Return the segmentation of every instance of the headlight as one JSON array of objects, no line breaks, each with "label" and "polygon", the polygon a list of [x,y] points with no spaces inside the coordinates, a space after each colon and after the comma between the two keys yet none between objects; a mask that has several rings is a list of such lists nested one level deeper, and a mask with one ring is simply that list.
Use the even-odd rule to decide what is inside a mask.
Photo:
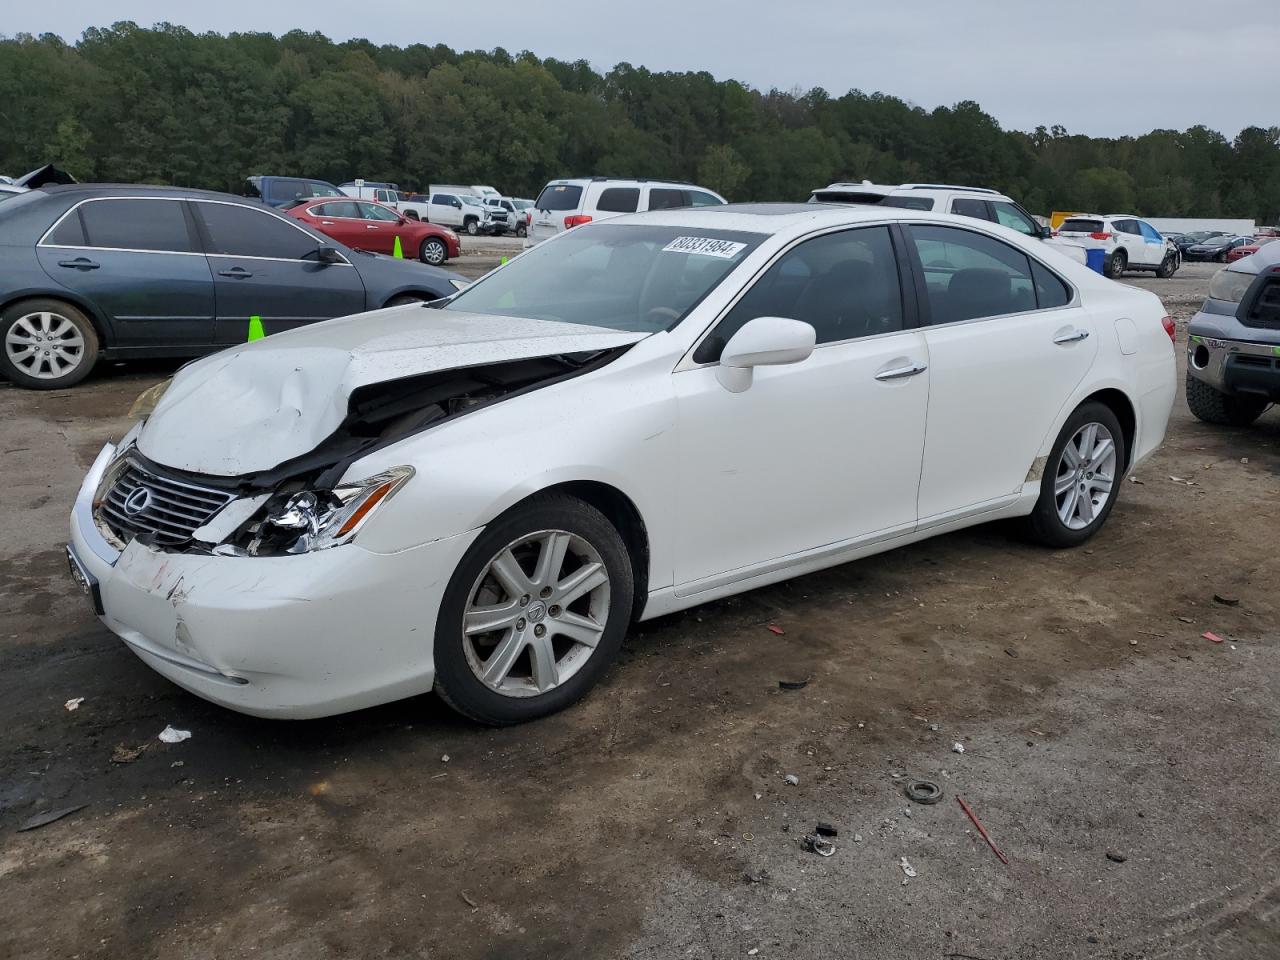
[{"label": "headlight", "polygon": [[214,549],[216,554],[241,556],[274,556],[306,553],[348,543],[377,508],[388,501],[415,473],[411,466],[399,466],[363,480],[340,484],[329,490],[308,490],[278,494],[267,501],[260,513],[226,543]]},{"label": "headlight", "polygon": [[161,398],[174,381],[171,377],[143,392],[136,398],[129,411],[128,416],[135,419],[141,419],[150,415],[155,409]]},{"label": "headlight", "polygon": [[1224,268],[1218,271],[1210,281],[1209,290],[1209,298],[1230,302],[1239,302],[1255,279],[1255,275],[1232,270]]}]

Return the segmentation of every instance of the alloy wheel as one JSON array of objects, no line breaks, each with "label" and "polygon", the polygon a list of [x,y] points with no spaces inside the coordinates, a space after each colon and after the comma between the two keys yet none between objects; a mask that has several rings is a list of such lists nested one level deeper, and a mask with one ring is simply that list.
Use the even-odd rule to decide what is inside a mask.
[{"label": "alloy wheel", "polygon": [[528,697],[543,694],[567,682],[589,661],[604,632],[610,609],[610,577],[598,550],[582,537],[562,530],[546,530],[523,536],[500,550],[487,564],[471,589],[461,624],[465,657],[473,673],[488,689],[508,697]]},{"label": "alloy wheel", "polygon": [[428,263],[432,265],[438,265],[446,259],[446,252],[443,244],[438,240],[429,240],[425,242],[423,250],[423,259]]},{"label": "alloy wheel", "polygon": [[1112,495],[1116,478],[1117,450],[1114,438],[1108,428],[1101,423],[1093,422],[1082,425],[1064,447],[1057,466],[1054,489],[1057,512],[1062,524],[1073,531],[1087,528],[1101,512]]},{"label": "alloy wheel", "polygon": [[36,379],[51,380],[63,377],[75,370],[84,360],[86,346],[83,335],[70,319],[57,313],[42,311],[23,315],[11,324],[5,335],[5,348],[8,359],[20,371]]}]

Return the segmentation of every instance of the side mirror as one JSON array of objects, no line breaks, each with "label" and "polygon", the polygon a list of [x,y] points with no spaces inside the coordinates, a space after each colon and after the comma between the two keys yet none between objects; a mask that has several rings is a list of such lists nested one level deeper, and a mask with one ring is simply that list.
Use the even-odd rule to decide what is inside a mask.
[{"label": "side mirror", "polygon": [[753,318],[734,334],[723,349],[716,375],[719,382],[730,392],[741,393],[752,385],[754,367],[797,363],[806,359],[812,354],[816,341],[816,331],[812,325],[792,319],[773,316]]},{"label": "side mirror", "polygon": [[1041,226],[1039,235],[1041,239],[1047,239],[1052,237],[1054,233],[1053,229],[1049,226]]},{"label": "side mirror", "polygon": [[335,248],[326,244],[321,244],[316,248],[315,255],[317,260],[323,264],[332,264],[342,262],[342,256]]}]

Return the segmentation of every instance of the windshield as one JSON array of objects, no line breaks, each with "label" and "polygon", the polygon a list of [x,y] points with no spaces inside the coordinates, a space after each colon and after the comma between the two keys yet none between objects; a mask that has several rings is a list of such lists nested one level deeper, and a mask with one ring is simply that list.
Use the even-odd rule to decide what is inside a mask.
[{"label": "windshield", "polygon": [[522,210],[527,209],[533,206],[533,202],[529,200],[513,200],[512,202],[516,208]]},{"label": "windshield", "polygon": [[554,240],[540,244],[453,297],[442,309],[548,320],[636,332],[654,332],[672,328],[766,237],[762,234],[689,227],[605,224],[576,227]]},{"label": "windshield", "polygon": [[485,205],[478,197],[467,195],[460,195],[460,199],[467,205],[484,207]]}]

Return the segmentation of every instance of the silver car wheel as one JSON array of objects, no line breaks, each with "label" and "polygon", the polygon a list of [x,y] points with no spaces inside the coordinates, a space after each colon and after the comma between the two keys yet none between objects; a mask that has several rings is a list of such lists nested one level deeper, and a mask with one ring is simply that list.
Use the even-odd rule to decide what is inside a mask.
[{"label": "silver car wheel", "polygon": [[582,537],[562,530],[546,530],[526,535],[506,546],[489,561],[471,589],[461,625],[466,661],[477,678],[488,688],[504,696],[525,697],[541,695],[567,682],[588,662],[603,635],[610,608],[610,580],[600,553]]},{"label": "silver car wheel", "polygon": [[12,323],[5,334],[5,348],[8,359],[20,372],[37,379],[52,380],[65,376],[73,371],[83,362],[85,354],[85,340],[79,329],[68,317],[55,313],[43,311],[23,315]]},{"label": "silver car wheel", "polygon": [[425,242],[423,248],[423,258],[429,265],[438,265],[444,262],[446,258],[446,250],[444,244],[436,238]]},{"label": "silver car wheel", "polygon": [[1116,478],[1117,448],[1110,430],[1101,423],[1093,422],[1081,426],[1064,447],[1058,463],[1055,478],[1055,501],[1059,518],[1068,529],[1079,530],[1088,527],[1101,512],[1112,495]]}]

